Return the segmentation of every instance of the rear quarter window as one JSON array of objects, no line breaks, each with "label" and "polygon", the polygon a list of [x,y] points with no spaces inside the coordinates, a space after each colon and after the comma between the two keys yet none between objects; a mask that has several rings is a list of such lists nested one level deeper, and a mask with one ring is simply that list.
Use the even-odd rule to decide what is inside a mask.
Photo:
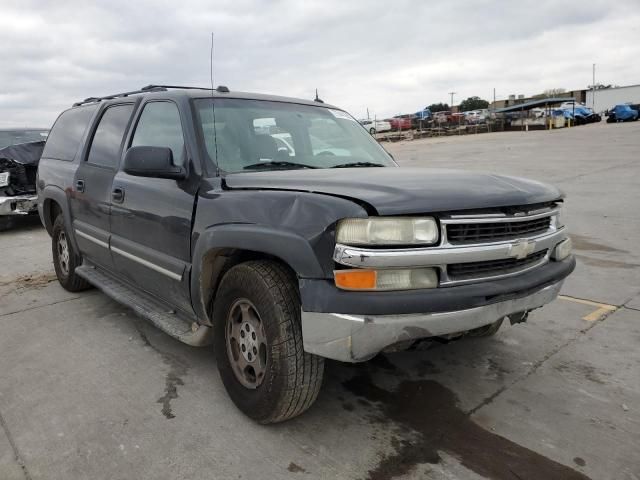
[{"label": "rear quarter window", "polygon": [[76,107],[68,110],[62,113],[56,121],[50,132],[43,152],[42,157],[68,161],[73,161],[80,146],[84,134],[98,105],[88,105],[90,106]]}]

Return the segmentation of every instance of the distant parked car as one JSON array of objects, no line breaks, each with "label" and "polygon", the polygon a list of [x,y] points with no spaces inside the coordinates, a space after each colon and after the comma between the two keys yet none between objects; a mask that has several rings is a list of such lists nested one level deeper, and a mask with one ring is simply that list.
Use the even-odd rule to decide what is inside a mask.
[{"label": "distant parked car", "polygon": [[413,120],[416,120],[421,121],[419,120],[426,121],[430,120],[434,117],[431,111],[428,107],[426,107],[420,111],[415,113],[415,119]]},{"label": "distant parked car", "polygon": [[363,125],[364,128],[368,130],[370,134],[380,133],[391,130],[392,128],[391,124],[388,121],[380,120],[363,119],[358,121]]},{"label": "distant parked car", "polygon": [[0,231],[8,229],[13,224],[13,219],[17,216],[37,213],[36,176],[38,165],[48,132],[46,129],[33,129],[16,128],[0,130]]},{"label": "distant parked car", "polygon": [[391,126],[392,130],[396,131],[397,130],[412,130],[412,119],[413,115],[409,115],[407,116],[400,116],[387,119]]},{"label": "distant parked car", "polygon": [[601,121],[601,117],[593,112],[593,110],[580,103],[566,102],[560,106],[560,109],[567,113],[567,118],[571,118],[576,125],[579,125]]},{"label": "distant parked car", "polygon": [[451,112],[449,111],[439,111],[441,112],[436,112],[434,115],[434,121],[438,123],[446,123],[450,120]]},{"label": "distant parked car", "polygon": [[631,108],[631,106],[627,104],[618,104],[610,110],[608,114],[607,123],[611,123],[623,121],[623,122],[630,121],[634,121],[638,120],[638,111]]}]

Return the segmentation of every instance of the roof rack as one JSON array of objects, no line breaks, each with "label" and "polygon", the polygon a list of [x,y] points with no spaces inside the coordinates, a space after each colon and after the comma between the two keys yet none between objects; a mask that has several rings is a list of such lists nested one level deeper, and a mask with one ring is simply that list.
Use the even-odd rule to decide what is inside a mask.
[{"label": "roof rack", "polygon": [[[212,90],[212,87],[199,87],[187,86],[165,85],[149,85],[141,89],[143,90],[154,89],[158,88],[169,89],[177,89],[198,90]],[[229,93],[229,88],[223,85],[219,85],[215,90],[222,93]]]},{"label": "roof rack", "polygon": [[[178,89],[201,90],[212,90],[210,88],[187,86],[163,85],[148,85],[137,90],[114,94],[101,97],[89,97],[81,101],[75,103],[71,106],[75,107],[90,103],[96,103],[105,100],[109,100],[117,98],[127,97],[130,95],[153,92],[165,91],[169,89]],[[225,86],[220,85],[215,90],[222,93],[228,93],[229,89]]]}]

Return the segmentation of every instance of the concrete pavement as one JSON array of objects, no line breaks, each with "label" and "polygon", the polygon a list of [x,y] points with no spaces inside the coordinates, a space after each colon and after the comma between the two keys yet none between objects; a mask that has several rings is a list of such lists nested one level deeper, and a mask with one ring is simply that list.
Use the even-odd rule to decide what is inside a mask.
[{"label": "concrete pavement", "polygon": [[531,315],[529,323],[503,327],[495,337],[434,345],[425,351],[390,354],[356,366],[329,361],[325,384],[316,405],[303,416],[269,428],[255,425],[234,408],[219,380],[212,351],[185,346],[160,332],[96,290],[71,295],[53,281],[48,235],[30,222],[0,236],[5,268],[0,277],[0,479],[293,479],[297,478],[374,479],[405,478],[468,479],[545,478],[640,479],[640,349],[640,163],[640,123],[612,125],[602,124],[551,132],[505,133],[407,142],[388,146],[401,165],[451,167],[523,175],[558,184],[567,194],[568,223],[574,233],[579,266],[562,291],[565,297]]}]

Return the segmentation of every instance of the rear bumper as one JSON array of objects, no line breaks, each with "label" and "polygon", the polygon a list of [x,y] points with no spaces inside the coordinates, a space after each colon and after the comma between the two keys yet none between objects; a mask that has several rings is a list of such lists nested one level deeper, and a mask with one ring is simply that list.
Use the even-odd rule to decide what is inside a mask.
[{"label": "rear bumper", "polygon": [[302,326],[305,351],[324,357],[346,362],[355,362],[368,360],[387,347],[399,342],[462,332],[487,325],[512,314],[529,311],[542,306],[554,300],[558,295],[563,281],[559,281],[525,296],[468,309],[423,314],[419,313],[392,315],[366,315],[310,312],[302,312]]},{"label": "rear bumper", "polygon": [[37,195],[23,195],[8,197],[4,196],[0,196],[0,215],[24,215],[37,212]]}]

